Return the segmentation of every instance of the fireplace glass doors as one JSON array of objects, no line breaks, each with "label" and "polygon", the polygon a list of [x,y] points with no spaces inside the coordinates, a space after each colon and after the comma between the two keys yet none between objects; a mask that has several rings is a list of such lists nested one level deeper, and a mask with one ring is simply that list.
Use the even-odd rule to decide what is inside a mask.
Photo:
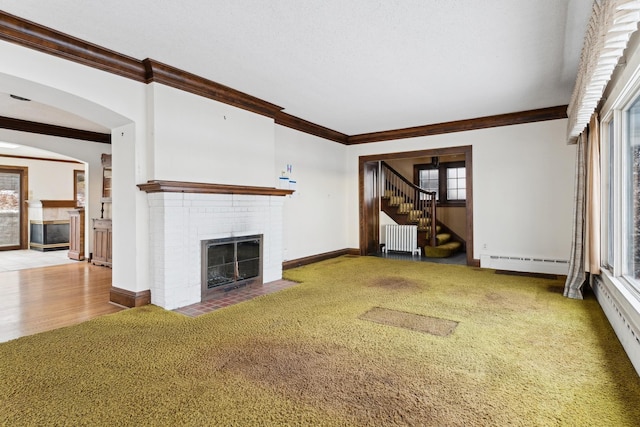
[{"label": "fireplace glass doors", "polygon": [[203,300],[220,290],[226,290],[252,283],[262,283],[262,235],[257,235],[209,240],[202,242],[202,296]]}]

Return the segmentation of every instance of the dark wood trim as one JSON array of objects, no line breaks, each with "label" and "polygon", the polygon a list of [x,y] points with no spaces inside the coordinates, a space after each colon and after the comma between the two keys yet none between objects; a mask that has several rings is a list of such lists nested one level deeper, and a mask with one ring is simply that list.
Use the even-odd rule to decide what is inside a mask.
[{"label": "dark wood trim", "polygon": [[471,150],[471,146],[462,146],[458,147],[449,147],[434,149],[416,150],[412,151],[387,153],[370,155],[360,156],[363,162],[386,160],[403,159],[436,156],[446,156],[458,154],[466,154],[466,150]]},{"label": "dark wood trim", "polygon": [[48,161],[53,162],[71,163],[76,164],[84,164],[81,162],[73,160],[59,159],[47,158],[43,158],[28,156],[11,155],[5,154],[0,154],[0,158],[4,157],[7,158],[14,158],[30,160]]},{"label": "dark wood trim", "polygon": [[145,83],[157,82],[273,118],[283,108],[247,94],[196,75],[151,59],[139,60],[68,35],[61,32],[4,12],[0,10],[0,39],[79,63],[137,81]]},{"label": "dark wood trim", "polygon": [[49,54],[131,79],[143,82],[145,78],[144,65],[138,60],[91,43],[82,40],[30,21],[9,14],[0,10],[0,39],[24,46]]},{"label": "dark wood trim", "polygon": [[425,170],[438,170],[438,193],[439,198],[437,202],[437,207],[466,207],[466,200],[448,200],[448,189],[447,168],[461,168],[466,166],[464,161],[444,161],[435,166],[431,163],[413,164],[413,184],[419,187],[420,181],[420,171]]},{"label": "dark wood trim", "polygon": [[[196,75],[148,58],[141,61],[65,34],[58,31],[0,11],[0,40],[4,40],[121,76],[145,83],[157,82],[275,119],[278,124],[343,144],[350,145],[448,133],[566,118],[566,105],[443,123],[348,136],[344,134],[282,112],[283,108],[255,97]],[[98,142],[111,143],[102,140],[96,141],[87,136],[77,137],[66,135],[51,134],[55,136],[61,136]],[[30,132],[49,134],[26,129],[14,129]],[[37,124],[45,127],[50,125]]]},{"label": "dark wood trim", "polygon": [[[466,242],[467,265],[471,266],[475,264],[476,260],[474,257],[474,239],[473,216],[474,203],[473,192],[473,163],[472,146],[464,146],[466,173],[466,186],[467,190],[466,209],[467,234],[465,242]],[[479,267],[479,259],[478,262]]]},{"label": "dark wood trim", "polygon": [[272,118],[284,108],[239,91],[204,78],[168,65],[159,62],[148,58],[142,61],[146,70],[145,79],[146,83],[156,82],[221,102],[246,110]]},{"label": "dark wood trim", "polygon": [[284,271],[285,270],[298,267],[341,256],[346,255],[360,255],[360,250],[355,248],[347,248],[344,249],[328,252],[310,256],[287,261],[283,262],[282,266]]},{"label": "dark wood trim", "polygon": [[376,156],[359,156],[358,173],[358,188],[359,210],[359,254],[363,256],[367,254],[367,221],[369,218],[366,207],[365,198],[365,164],[369,161],[375,161],[375,159],[367,160],[367,158]]},{"label": "dark wood trim", "polygon": [[263,187],[234,185],[173,181],[153,180],[143,184],[136,185],[142,190],[148,193],[165,192],[195,193],[216,194],[260,195],[267,196],[284,196],[293,194],[294,190],[283,189],[279,189],[271,187]]},{"label": "dark wood trim", "polygon": [[470,264],[468,261],[468,265],[472,267],[480,268],[480,260],[478,259],[473,259]]},{"label": "dark wood trim", "polygon": [[464,120],[455,121],[386,131],[354,135],[348,137],[347,145],[376,142],[442,134],[465,131],[512,125],[529,123],[550,120],[562,119],[567,117],[567,105],[504,114]]},{"label": "dark wood trim", "polygon": [[343,144],[347,144],[348,139],[348,135],[330,129],[296,117],[281,111],[275,116],[275,123],[280,125],[306,133]]},{"label": "dark wood trim", "polygon": [[0,171],[3,172],[16,173],[20,175],[20,184],[21,190],[19,204],[20,202],[20,215],[19,246],[10,246],[4,247],[0,250],[28,249],[28,234],[29,226],[27,201],[28,199],[29,189],[28,185],[29,181],[29,176],[28,167],[20,166],[16,166],[0,165]]},{"label": "dark wood trim", "polygon": [[466,205],[466,247],[467,265],[472,266],[477,261],[473,257],[473,179],[473,169],[472,146],[460,146],[458,147],[450,147],[438,149],[421,150],[406,152],[387,153],[383,154],[362,156],[359,157],[359,195],[360,249],[362,254],[366,251],[365,242],[363,235],[366,230],[366,222],[364,200],[364,165],[366,162],[386,160],[441,156],[457,154],[465,154],[467,196]]},{"label": "dark wood trim", "polygon": [[75,139],[100,143],[111,144],[111,134],[77,129],[48,124],[29,121],[8,117],[0,116],[0,128],[46,135],[53,136]]},{"label": "dark wood trim", "polygon": [[76,207],[75,200],[40,200],[41,203],[43,208],[74,208]]},{"label": "dark wood trim", "polygon": [[146,290],[137,292],[130,291],[112,286],[110,290],[110,302],[123,306],[131,308],[151,304],[151,294],[150,290]]}]

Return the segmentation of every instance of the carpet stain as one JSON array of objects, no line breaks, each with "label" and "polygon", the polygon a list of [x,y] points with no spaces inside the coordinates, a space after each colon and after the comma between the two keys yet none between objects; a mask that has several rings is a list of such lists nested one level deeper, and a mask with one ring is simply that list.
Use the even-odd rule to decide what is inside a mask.
[{"label": "carpet stain", "polygon": [[564,292],[564,286],[556,285],[549,285],[547,288],[548,291],[552,293],[563,294]]},{"label": "carpet stain", "polygon": [[501,295],[497,293],[488,293],[487,295],[486,293],[486,298],[490,301],[499,301],[504,300],[504,297]]},{"label": "carpet stain", "polygon": [[513,313],[527,313],[539,310],[540,302],[533,298],[523,298],[520,294],[509,292],[489,292],[484,295],[484,303],[497,309]]},{"label": "carpet stain", "polygon": [[[152,306],[134,308],[77,325],[0,344],[0,426],[83,425],[190,426],[218,425],[263,426],[562,426],[598,426],[637,427],[640,416],[640,380],[589,287],[583,301],[569,300],[548,289],[563,286],[563,282],[496,274],[464,267],[359,257],[332,264],[322,262],[286,271],[286,278],[303,284],[193,319]],[[461,326],[448,339],[357,319],[368,309],[383,306],[460,321]]]},{"label": "carpet stain", "polygon": [[235,349],[218,367],[257,383],[278,393],[284,394],[286,398],[312,405],[337,416],[344,416],[352,422],[363,425],[375,419],[387,425],[431,425],[434,421],[433,402],[429,401],[436,396],[428,392],[428,384],[421,384],[413,377],[404,375],[393,368],[394,364],[381,364],[379,360],[372,359],[340,345],[332,344],[320,346],[292,342],[288,343],[260,340]]},{"label": "carpet stain", "polygon": [[413,280],[398,276],[384,276],[375,278],[369,282],[368,281],[368,286],[377,288],[381,288],[393,290],[411,290],[418,289],[422,286],[418,282]]},{"label": "carpet stain", "polygon": [[454,331],[458,324],[457,322],[450,320],[410,313],[387,309],[379,307],[375,307],[358,317],[361,319],[391,326],[398,327],[423,333],[444,337],[449,335]]}]

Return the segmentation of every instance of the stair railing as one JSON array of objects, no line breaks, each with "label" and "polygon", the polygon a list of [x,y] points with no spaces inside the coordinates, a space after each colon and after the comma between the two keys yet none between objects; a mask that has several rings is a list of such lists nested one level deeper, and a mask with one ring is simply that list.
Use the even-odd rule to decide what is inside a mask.
[{"label": "stair railing", "polygon": [[431,246],[436,246],[436,228],[437,223],[436,210],[436,192],[429,192],[412,183],[385,162],[381,161],[381,195],[384,197],[396,197],[404,203],[411,204],[412,215],[419,221],[419,218],[426,218],[429,234],[428,244]]}]

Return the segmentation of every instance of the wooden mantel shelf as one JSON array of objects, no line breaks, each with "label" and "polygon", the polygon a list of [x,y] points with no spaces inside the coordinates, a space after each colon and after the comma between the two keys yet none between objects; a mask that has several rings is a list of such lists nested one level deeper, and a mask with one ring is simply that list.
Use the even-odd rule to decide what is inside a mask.
[{"label": "wooden mantel shelf", "polygon": [[38,202],[40,202],[43,208],[75,208],[76,206],[76,201],[74,200],[41,200]]},{"label": "wooden mantel shelf", "polygon": [[258,195],[269,196],[284,196],[292,194],[295,190],[283,189],[278,189],[274,187],[267,187],[245,186],[220,184],[200,183],[176,181],[152,180],[144,184],[136,185],[143,191],[149,193],[164,192],[216,194]]}]

